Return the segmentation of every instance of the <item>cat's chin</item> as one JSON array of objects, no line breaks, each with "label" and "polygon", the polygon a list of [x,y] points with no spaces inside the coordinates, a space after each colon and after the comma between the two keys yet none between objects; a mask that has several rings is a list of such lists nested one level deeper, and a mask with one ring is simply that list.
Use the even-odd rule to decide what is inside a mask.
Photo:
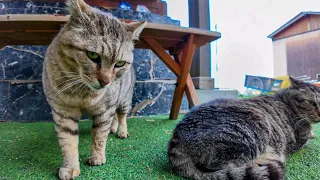
[{"label": "cat's chin", "polygon": [[102,90],[106,88],[106,86],[102,87],[97,87],[89,86],[91,90],[95,91],[99,91]]},{"label": "cat's chin", "polygon": [[100,86],[94,86],[89,84],[87,85],[91,90],[95,91],[99,91],[105,89],[106,89],[107,86],[102,86],[104,87]]},{"label": "cat's chin", "polygon": [[313,120],[312,123],[313,124],[319,123],[320,122],[320,118]]}]

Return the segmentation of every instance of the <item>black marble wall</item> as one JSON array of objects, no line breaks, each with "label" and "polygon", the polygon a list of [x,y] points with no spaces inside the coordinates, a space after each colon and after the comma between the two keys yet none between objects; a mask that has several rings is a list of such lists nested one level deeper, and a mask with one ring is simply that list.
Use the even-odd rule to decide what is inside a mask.
[{"label": "black marble wall", "polygon": [[[46,121],[52,119],[50,108],[46,101],[42,88],[41,78],[42,68],[42,64],[45,54],[47,46],[7,46],[0,50],[0,121]],[[137,49],[134,52],[134,65],[137,75],[137,82],[134,91],[132,115],[140,116],[141,115],[148,115],[169,114],[175,86],[174,84],[176,77],[156,55],[151,50]],[[0,1],[0,14],[68,14],[64,3],[49,3],[26,0],[24,1],[19,0],[6,2]],[[109,12],[117,17],[127,19],[146,20],[149,22],[153,22],[166,24],[179,25],[179,21],[173,20],[168,17],[147,13],[142,13],[119,9],[106,10],[101,8],[101,10]],[[182,103],[181,110],[187,110],[188,106],[186,98],[184,98]],[[25,80],[21,83],[19,80]]]}]

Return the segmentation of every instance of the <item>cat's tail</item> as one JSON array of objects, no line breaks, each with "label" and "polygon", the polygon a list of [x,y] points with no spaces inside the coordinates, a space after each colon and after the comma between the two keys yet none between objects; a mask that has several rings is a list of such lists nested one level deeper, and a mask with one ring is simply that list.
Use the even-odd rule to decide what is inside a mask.
[{"label": "cat's tail", "polygon": [[178,140],[172,139],[169,144],[168,153],[169,162],[173,171],[174,171],[183,177],[188,178],[199,180],[280,180],[284,179],[285,170],[284,163],[280,161],[272,160],[267,161],[262,165],[243,164],[243,166],[235,167],[231,165],[215,171],[211,171],[202,167],[197,166],[193,161],[189,155],[185,151],[185,147],[184,149]]}]

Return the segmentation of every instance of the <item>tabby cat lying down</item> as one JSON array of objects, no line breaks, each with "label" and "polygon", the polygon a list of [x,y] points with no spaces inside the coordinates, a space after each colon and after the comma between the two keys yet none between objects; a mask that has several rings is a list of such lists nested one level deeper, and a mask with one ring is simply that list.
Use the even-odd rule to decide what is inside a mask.
[{"label": "tabby cat lying down", "polygon": [[233,100],[221,99],[212,101],[196,107],[186,114],[182,121],[178,123],[168,146],[168,156],[170,164],[173,170],[184,177],[201,180],[207,179],[216,180],[223,180],[227,179],[242,180],[248,179],[261,180],[273,180],[284,179],[285,175],[285,156],[295,152],[303,147],[309,139],[314,137],[311,125],[320,121],[320,89],[313,85],[290,78],[292,86],[277,93],[273,96],[267,96],[263,95],[249,99]]},{"label": "tabby cat lying down", "polygon": [[68,0],[71,15],[69,20],[49,46],[46,55],[43,68],[43,87],[48,101],[52,109],[53,118],[55,122],[55,127],[63,155],[63,164],[59,171],[59,175],[60,179],[71,179],[77,177],[80,173],[80,169],[78,157],[78,122],[83,113],[90,115],[93,120],[92,131],[92,140],[91,155],[87,162],[91,165],[100,165],[106,163],[105,150],[106,142],[110,129],[114,133],[119,130],[118,136],[125,139],[128,135],[126,121],[126,117],[131,107],[133,88],[135,81],[135,75],[132,67],[134,43],[145,26],[147,22],[142,22],[126,24],[111,16],[87,5],[83,0]]}]

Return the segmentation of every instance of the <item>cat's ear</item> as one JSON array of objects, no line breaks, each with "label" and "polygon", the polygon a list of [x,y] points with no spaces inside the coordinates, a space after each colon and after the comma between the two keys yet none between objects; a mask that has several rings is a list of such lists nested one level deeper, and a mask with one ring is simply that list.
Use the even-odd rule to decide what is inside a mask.
[{"label": "cat's ear", "polygon": [[291,84],[291,88],[298,89],[303,89],[304,88],[306,83],[302,81],[296,79],[290,76],[289,77]]},{"label": "cat's ear", "polygon": [[135,40],[139,40],[139,39],[140,34],[142,31],[146,26],[147,25],[147,21],[141,21],[137,22],[132,22],[127,24],[127,26],[130,32],[131,30],[132,34],[132,39]]},{"label": "cat's ear", "polygon": [[67,2],[66,3],[69,8],[70,14],[73,15],[78,16],[84,13],[86,13],[86,14],[92,11],[91,10],[91,9],[89,5],[87,4],[82,0],[67,0]]}]

